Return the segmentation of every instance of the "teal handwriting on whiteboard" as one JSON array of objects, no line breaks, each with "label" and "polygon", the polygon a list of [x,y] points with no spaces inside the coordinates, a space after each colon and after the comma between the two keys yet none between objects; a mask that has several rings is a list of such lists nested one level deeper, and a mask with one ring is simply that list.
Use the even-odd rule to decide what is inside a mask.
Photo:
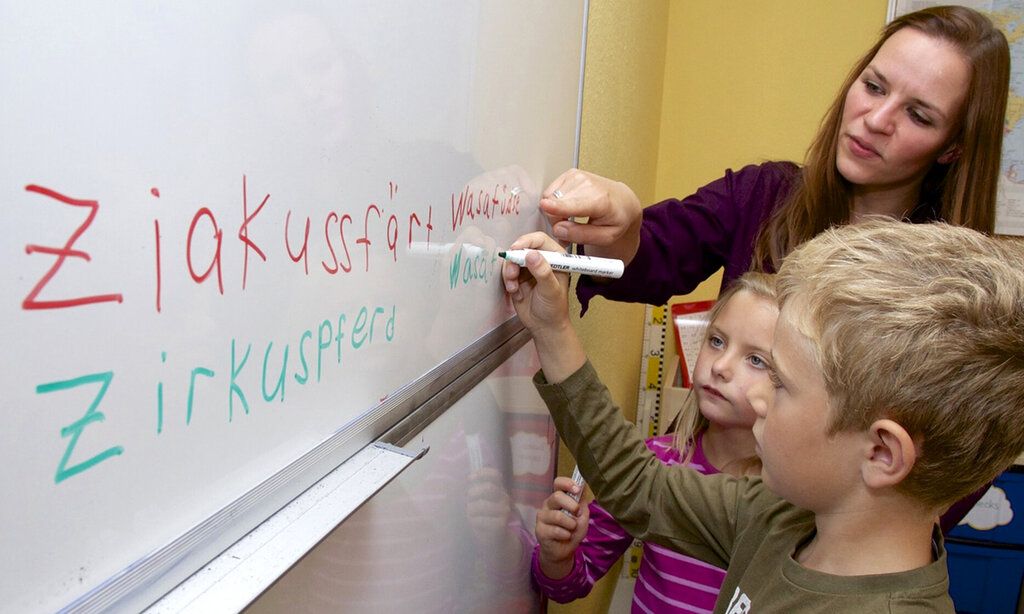
[{"label": "teal handwriting on whiteboard", "polygon": [[84,416],[60,430],[61,438],[70,438],[63,456],[58,466],[54,480],[57,483],[88,469],[108,458],[122,454],[124,450],[123,446],[113,446],[68,468],[68,463],[72,456],[76,445],[85,428],[91,423],[104,421],[105,415],[97,410],[114,376],[113,371],[82,376],[75,379],[41,384],[36,387],[37,394],[44,394],[61,391],[88,384],[99,383],[100,387]]}]

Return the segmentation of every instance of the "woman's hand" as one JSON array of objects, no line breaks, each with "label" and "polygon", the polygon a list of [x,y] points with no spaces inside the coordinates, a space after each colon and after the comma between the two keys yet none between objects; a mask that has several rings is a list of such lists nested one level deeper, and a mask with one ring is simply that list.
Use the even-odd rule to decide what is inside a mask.
[{"label": "woman's hand", "polygon": [[[636,194],[623,183],[573,168],[559,176],[542,194],[540,205],[552,226],[555,238],[564,243],[584,244],[586,255],[620,259],[628,266],[639,248],[642,207]],[[573,218],[589,218],[588,223],[576,223]]]}]

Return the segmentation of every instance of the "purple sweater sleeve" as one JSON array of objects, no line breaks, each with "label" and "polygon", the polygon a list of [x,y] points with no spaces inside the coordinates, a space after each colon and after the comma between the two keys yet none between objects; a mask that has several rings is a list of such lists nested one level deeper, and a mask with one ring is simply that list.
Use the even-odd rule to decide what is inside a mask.
[{"label": "purple sweater sleeve", "polygon": [[768,162],[760,165],[749,165],[737,171],[727,170],[723,177],[708,184],[684,199],[669,199],[644,208],[639,249],[620,280],[597,281],[583,275],[578,279],[576,290],[584,314],[591,298],[599,295],[611,300],[663,305],[672,295],[686,294],[721,267],[725,267],[724,284],[749,270],[756,235],[767,218],[790,191],[799,168],[790,162]]},{"label": "purple sweater sleeve", "polygon": [[[531,574],[534,587],[542,594],[559,603],[565,603],[588,595],[596,582],[604,575],[627,550],[634,539],[594,500],[589,505],[590,519],[586,535],[574,554],[574,564],[571,572],[561,579],[549,579],[540,568],[539,560],[540,544],[534,547],[531,564]],[[664,464],[673,464],[679,460],[678,451],[671,448],[672,436],[663,436],[646,440],[647,446]]]},{"label": "purple sweater sleeve", "polygon": [[588,595],[596,581],[603,577],[628,548],[634,539],[620,527],[608,513],[595,502],[589,504],[590,520],[586,536],[574,554],[574,563],[572,571],[562,579],[551,579],[544,575],[539,563],[539,544],[535,547],[531,564],[532,575],[535,585],[541,593],[560,603],[565,603]]}]

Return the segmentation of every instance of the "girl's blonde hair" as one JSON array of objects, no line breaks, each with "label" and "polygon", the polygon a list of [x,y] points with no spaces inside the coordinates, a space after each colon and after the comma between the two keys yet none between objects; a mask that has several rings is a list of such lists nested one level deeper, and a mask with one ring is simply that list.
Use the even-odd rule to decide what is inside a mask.
[{"label": "girl's blonde hair", "polygon": [[919,203],[934,207],[936,216],[943,221],[988,233],[994,230],[996,192],[999,178],[1002,143],[1009,86],[1010,56],[1006,38],[985,16],[969,8],[957,6],[944,6],[925,9],[901,16],[886,26],[877,42],[852,69],[823,120],[793,190],[762,228],[756,240],[751,268],[777,270],[786,254],[827,228],[849,222],[853,186],[839,173],[836,160],[846,96],[883,44],[900,29],[911,28],[955,46],[970,64],[971,72],[963,114],[950,144],[960,147],[960,156],[950,164],[935,163],[923,182]]},{"label": "girl's blonde hair", "polygon": [[[751,271],[732,281],[722,293],[708,314],[704,340],[707,340],[708,330],[732,297],[742,291],[749,292],[756,297],[775,302],[777,298],[774,275],[765,273]],[[694,457],[694,443],[697,437],[707,430],[709,422],[700,412],[695,394],[692,388],[684,400],[683,405],[676,420],[675,436],[673,440],[674,447],[681,451],[683,464],[689,463]],[[743,459],[730,463],[731,468],[741,474],[754,467],[759,465],[759,459],[753,458]],[[717,468],[722,472],[726,468]]]}]

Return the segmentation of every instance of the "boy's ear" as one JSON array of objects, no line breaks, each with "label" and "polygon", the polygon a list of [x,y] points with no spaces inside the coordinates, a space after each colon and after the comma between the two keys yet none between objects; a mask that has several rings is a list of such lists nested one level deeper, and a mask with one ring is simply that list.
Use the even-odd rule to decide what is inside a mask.
[{"label": "boy's ear", "polygon": [[862,466],[862,476],[866,484],[872,488],[885,488],[895,486],[908,476],[916,461],[919,452],[912,436],[897,422],[887,419],[880,419],[871,424],[867,433],[871,447],[869,455]]}]

